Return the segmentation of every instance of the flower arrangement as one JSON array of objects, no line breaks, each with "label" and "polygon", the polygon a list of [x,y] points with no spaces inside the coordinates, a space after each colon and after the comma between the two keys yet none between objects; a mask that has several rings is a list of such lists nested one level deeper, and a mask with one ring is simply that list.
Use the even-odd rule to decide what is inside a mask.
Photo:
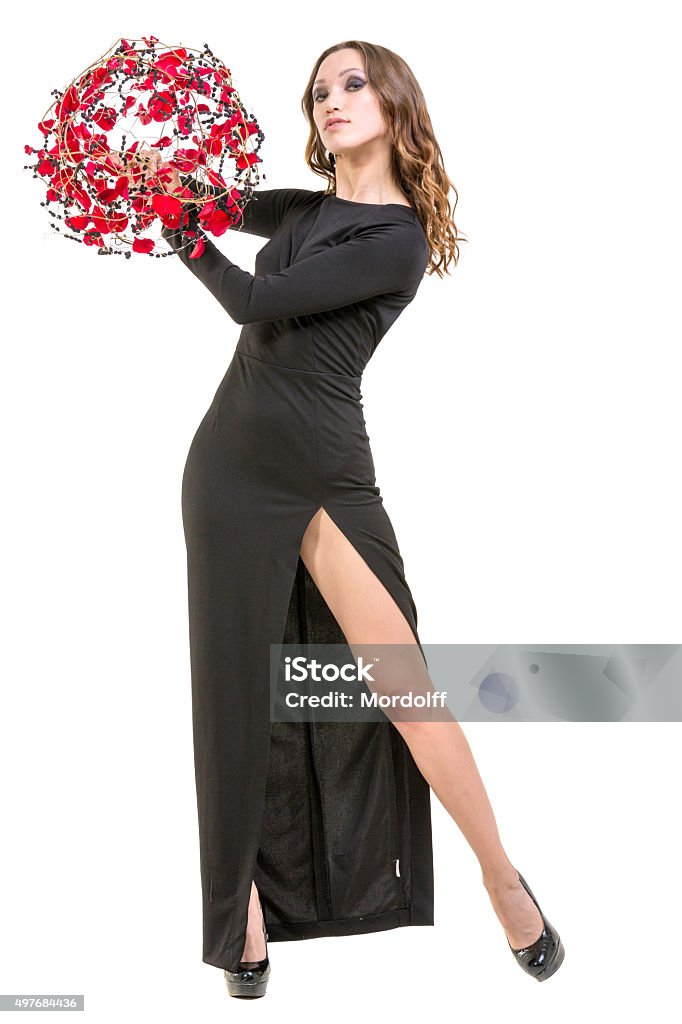
[{"label": "flower arrangement", "polygon": [[[218,237],[241,218],[241,211],[259,180],[259,150],[264,137],[255,119],[248,115],[233,84],[230,71],[205,43],[203,52],[184,46],[167,46],[152,36],[136,40],[121,39],[61,91],[54,90],[55,100],[37,126],[45,138],[41,147],[24,146],[26,154],[38,157],[35,163],[24,166],[48,186],[44,205],[52,217],[50,225],[64,236],[94,248],[101,255],[142,253],[159,257],[174,254],[192,244],[191,258],[198,258],[204,250],[204,237],[189,213],[201,209],[201,227]],[[160,226],[181,231],[183,244],[174,250],[157,252],[157,238],[147,232]],[[191,175],[193,189],[180,181],[179,172]]]}]

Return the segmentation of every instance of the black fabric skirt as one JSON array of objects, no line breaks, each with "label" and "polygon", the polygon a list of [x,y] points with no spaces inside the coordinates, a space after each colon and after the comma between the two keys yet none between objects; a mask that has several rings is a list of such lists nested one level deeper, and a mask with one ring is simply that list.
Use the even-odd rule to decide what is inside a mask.
[{"label": "black fabric skirt", "polygon": [[258,885],[271,942],[367,933],[406,925],[433,925],[433,881],[430,790],[399,731],[389,722],[292,722],[270,721],[270,645],[285,643],[344,644],[345,637],[299,556],[306,525],[322,506],[387,590],[406,617],[418,645],[417,617],[396,538],[379,490],[362,410],[361,377],[281,367],[237,350],[191,443],[182,480],[182,511],[187,553],[193,727],[203,906],[203,961],[236,972],[244,948],[251,881]]}]

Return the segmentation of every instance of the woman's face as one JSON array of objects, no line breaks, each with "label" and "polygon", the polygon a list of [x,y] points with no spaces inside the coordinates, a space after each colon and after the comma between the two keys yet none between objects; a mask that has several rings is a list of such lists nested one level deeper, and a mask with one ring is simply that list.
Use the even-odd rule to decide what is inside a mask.
[{"label": "woman's face", "polygon": [[[350,47],[332,53],[325,58],[318,70],[312,91],[314,119],[323,147],[337,156],[382,137],[387,133],[378,97],[372,90],[364,70],[364,58],[360,52]],[[328,126],[327,121],[335,118],[341,119],[336,127]]]}]

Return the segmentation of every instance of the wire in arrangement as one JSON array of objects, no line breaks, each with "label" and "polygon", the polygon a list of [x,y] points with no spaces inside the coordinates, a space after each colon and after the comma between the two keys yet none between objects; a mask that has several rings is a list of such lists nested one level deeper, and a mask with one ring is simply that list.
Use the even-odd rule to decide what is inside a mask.
[{"label": "wire in arrangement", "polygon": [[[44,205],[51,216],[50,226],[63,236],[95,248],[99,255],[174,255],[191,244],[194,259],[204,251],[205,230],[218,237],[240,220],[242,210],[260,179],[258,152],[265,137],[254,117],[248,114],[232,82],[231,71],[205,43],[203,49],[162,44],[155,35],[136,40],[121,39],[71,81],[65,90],[53,90],[54,100],[37,126],[45,139],[40,147],[24,146],[25,154],[37,156],[36,162],[24,166],[48,185]],[[184,243],[176,249],[158,252],[159,227],[180,230]],[[170,187],[177,174],[188,174],[193,186]],[[191,214],[200,211],[201,227]]]}]

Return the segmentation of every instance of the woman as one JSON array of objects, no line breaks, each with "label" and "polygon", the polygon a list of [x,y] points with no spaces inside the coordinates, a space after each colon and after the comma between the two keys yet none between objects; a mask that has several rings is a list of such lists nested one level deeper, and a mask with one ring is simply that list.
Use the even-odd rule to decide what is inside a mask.
[{"label": "woman", "polygon": [[[376,483],[360,394],[361,374],[381,338],[415,295],[426,270],[439,273],[459,254],[447,194],[450,187],[421,90],[404,60],[382,47],[354,40],[331,46],[317,59],[302,101],[310,126],[306,163],[329,181],[328,190],[258,189],[244,207],[238,229],[270,239],[257,255],[255,276],[245,272],[208,241],[202,255],[191,260],[178,232],[164,228],[164,235],[186,265],[243,328],[231,363],[192,442],[183,476],[182,511],[187,546],[193,717],[204,919],[203,961],[223,968],[231,996],[263,996],[271,972],[266,940],[284,941],[433,924],[430,787],[458,824],[481,864],[482,880],[517,962],[539,981],[551,976],[563,961],[563,944],[501,846],[495,819],[467,742],[457,722],[271,723],[269,711],[270,645],[283,643],[401,644],[421,653],[415,608],[394,533]],[[174,169],[168,189],[180,197],[192,196]]]}]

